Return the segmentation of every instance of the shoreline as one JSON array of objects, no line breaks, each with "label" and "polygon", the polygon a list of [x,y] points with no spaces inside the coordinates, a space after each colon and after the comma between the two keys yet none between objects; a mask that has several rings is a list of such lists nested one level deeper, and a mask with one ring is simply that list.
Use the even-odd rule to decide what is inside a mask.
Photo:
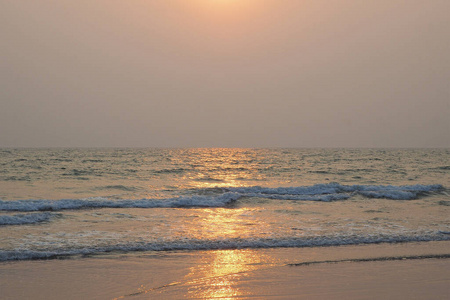
[{"label": "shoreline", "polygon": [[287,264],[287,266],[292,266],[294,267],[305,266],[323,264],[329,264],[346,263],[350,262],[354,263],[371,262],[375,262],[398,261],[414,260],[435,259],[450,259],[450,254],[437,254],[435,255],[428,255],[406,256],[387,257],[367,258],[353,259],[331,260],[318,261],[310,262],[306,262]]},{"label": "shoreline", "polygon": [[409,299],[414,296],[418,299],[429,299],[450,298],[450,241],[426,242],[329,247],[222,250],[198,251],[147,252],[128,254],[112,254],[83,258],[27,261],[12,261],[0,263],[0,287],[3,299],[78,299],[82,298],[97,299],[207,299],[215,298],[230,299],[289,299],[293,297],[311,299],[373,299],[382,298]]}]

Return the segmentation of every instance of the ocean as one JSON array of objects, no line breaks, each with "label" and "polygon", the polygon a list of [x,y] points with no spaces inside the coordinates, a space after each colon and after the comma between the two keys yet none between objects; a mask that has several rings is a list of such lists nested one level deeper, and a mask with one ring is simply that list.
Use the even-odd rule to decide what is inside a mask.
[{"label": "ocean", "polygon": [[199,251],[237,249],[324,247],[346,245],[439,241],[450,240],[450,149],[164,149],[62,149],[0,149],[0,261],[64,258],[81,259],[94,256],[126,255],[144,251]]}]

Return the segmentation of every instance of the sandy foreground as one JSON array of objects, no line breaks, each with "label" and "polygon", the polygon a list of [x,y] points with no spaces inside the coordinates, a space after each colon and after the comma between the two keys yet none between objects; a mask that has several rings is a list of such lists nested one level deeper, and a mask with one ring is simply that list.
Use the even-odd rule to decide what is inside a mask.
[{"label": "sandy foreground", "polygon": [[143,252],[130,255],[113,254],[91,257],[38,261],[0,262],[0,299],[7,299],[450,299],[450,242],[438,242],[391,244],[313,248],[253,249],[231,250],[159,252]]}]

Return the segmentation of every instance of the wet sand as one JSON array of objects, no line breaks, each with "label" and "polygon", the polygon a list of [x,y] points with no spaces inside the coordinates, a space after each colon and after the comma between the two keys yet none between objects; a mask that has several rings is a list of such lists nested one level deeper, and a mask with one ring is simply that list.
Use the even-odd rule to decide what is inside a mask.
[{"label": "wet sand", "polygon": [[143,252],[130,255],[112,254],[100,256],[58,260],[6,262],[0,264],[0,299],[7,299],[450,299],[450,242],[429,242],[423,243],[388,244],[313,248],[251,249],[206,251]]}]

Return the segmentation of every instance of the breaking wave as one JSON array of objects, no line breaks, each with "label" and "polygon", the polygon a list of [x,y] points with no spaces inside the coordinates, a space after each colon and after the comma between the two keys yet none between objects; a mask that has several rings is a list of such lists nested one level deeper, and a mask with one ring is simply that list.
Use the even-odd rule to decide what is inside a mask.
[{"label": "breaking wave", "polygon": [[262,238],[244,239],[238,238],[211,240],[191,239],[186,239],[163,242],[133,243],[110,245],[111,246],[72,249],[26,250],[0,250],[0,261],[23,260],[53,259],[76,256],[85,256],[103,254],[114,252],[121,253],[128,253],[144,251],[174,251],[187,250],[191,251],[208,250],[242,249],[279,248],[325,247],[337,246],[388,243],[423,242],[434,241],[446,241],[450,240],[450,236],[437,232],[426,235],[418,236],[397,235],[393,236],[376,236],[372,235],[368,236],[348,236],[316,237],[294,238],[282,238],[278,239],[268,238]]},{"label": "breaking wave", "polygon": [[384,198],[396,200],[410,200],[415,199],[426,193],[439,191],[443,189],[443,185],[410,185],[406,186],[364,185],[343,185],[336,183],[320,184],[311,186],[270,188],[258,187],[229,188],[229,191],[250,195],[251,196],[275,199],[310,200],[329,201],[347,199],[356,194],[359,194],[369,198]]},{"label": "breaking wave", "polygon": [[45,200],[28,200],[6,201],[0,201],[0,210],[7,211],[54,211],[83,209],[96,208],[165,208],[188,207],[221,207],[242,197],[239,193],[225,193],[221,195],[213,197],[207,196],[198,196],[182,197],[167,199],[152,199],[130,200],[110,200],[103,198],[79,199]]},{"label": "breaking wave", "polygon": [[[354,185],[348,186],[335,183],[329,184],[319,184],[311,186],[293,187],[280,187],[276,188],[256,187],[222,188],[214,189],[215,195],[203,195],[183,196],[175,198],[161,199],[119,200],[113,200],[102,198],[47,200],[30,200],[0,201],[0,211],[21,211],[25,212],[34,211],[54,211],[84,209],[95,208],[178,208],[201,207],[223,207],[244,197],[253,197],[280,200],[318,201],[327,202],[348,199],[356,195],[361,195],[368,198],[383,198],[395,200],[412,200],[426,195],[431,192],[437,192],[443,190],[443,186],[439,185],[382,186],[383,185]],[[199,190],[199,192],[205,192],[205,190]]]},{"label": "breaking wave", "polygon": [[44,213],[20,214],[12,215],[0,215],[0,226],[14,225],[18,225],[33,224],[48,221],[54,216],[53,214],[46,212]]}]

